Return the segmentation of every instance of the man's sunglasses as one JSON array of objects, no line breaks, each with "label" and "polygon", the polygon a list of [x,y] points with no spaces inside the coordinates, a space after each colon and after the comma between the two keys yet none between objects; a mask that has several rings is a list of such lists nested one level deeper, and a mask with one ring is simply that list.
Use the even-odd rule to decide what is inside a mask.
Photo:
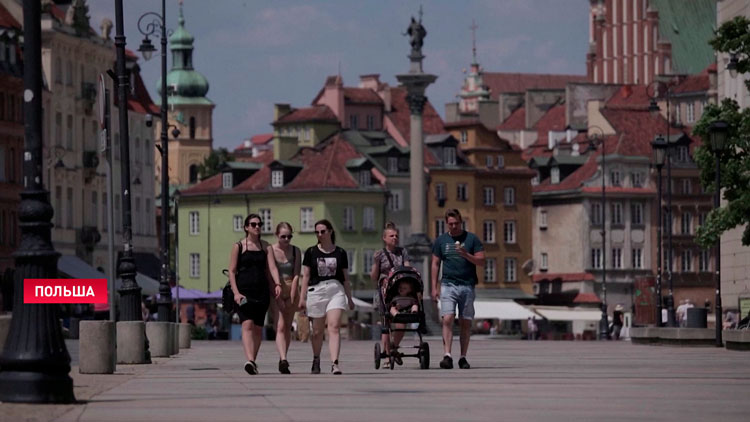
[{"label": "man's sunglasses", "polygon": [[293,236],[292,234],[288,235],[280,235],[279,238],[283,240],[290,240],[294,237]]},{"label": "man's sunglasses", "polygon": [[262,227],[263,222],[250,222],[249,225],[250,227],[255,228]]}]

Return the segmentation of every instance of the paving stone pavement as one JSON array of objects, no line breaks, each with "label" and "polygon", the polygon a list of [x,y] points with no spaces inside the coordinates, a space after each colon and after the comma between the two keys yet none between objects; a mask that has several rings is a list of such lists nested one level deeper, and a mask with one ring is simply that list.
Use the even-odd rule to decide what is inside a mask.
[{"label": "paving stone pavement", "polygon": [[414,421],[638,421],[675,420],[750,421],[750,401],[746,399],[750,386],[749,353],[706,347],[641,346],[623,342],[573,342],[473,340],[468,357],[473,369],[437,370],[441,348],[440,339],[431,339],[431,370],[420,370],[416,358],[409,358],[393,371],[373,368],[373,341],[343,341],[341,363],[344,376],[327,374],[328,351],[324,344],[321,375],[309,375],[311,353],[309,344],[293,343],[290,353],[292,376],[277,373],[278,356],[273,342],[263,342],[258,363],[261,375],[249,376],[242,369],[244,361],[240,342],[193,342],[193,347],[172,358],[156,359],[154,365],[118,366],[118,374],[106,376],[74,376],[77,398],[87,400],[82,404],[63,406],[0,405],[0,420],[119,421],[157,420],[162,421],[383,421],[396,419]]}]

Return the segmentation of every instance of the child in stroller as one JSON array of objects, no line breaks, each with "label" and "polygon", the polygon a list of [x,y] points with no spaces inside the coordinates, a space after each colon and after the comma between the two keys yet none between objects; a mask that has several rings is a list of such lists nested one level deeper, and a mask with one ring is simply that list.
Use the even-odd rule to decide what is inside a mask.
[{"label": "child in stroller", "polygon": [[413,290],[410,282],[403,280],[398,282],[398,295],[391,300],[390,314],[394,317],[400,313],[418,313],[418,299],[416,294]]}]

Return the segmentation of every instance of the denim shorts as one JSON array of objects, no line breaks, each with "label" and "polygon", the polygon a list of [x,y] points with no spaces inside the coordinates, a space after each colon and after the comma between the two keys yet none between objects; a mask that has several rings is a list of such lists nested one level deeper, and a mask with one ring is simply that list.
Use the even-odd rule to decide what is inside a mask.
[{"label": "denim shorts", "polygon": [[443,316],[455,314],[456,307],[458,307],[458,312],[459,318],[471,320],[474,318],[475,312],[474,308],[475,290],[473,286],[460,285],[456,285],[445,283],[441,283],[440,296],[440,302],[441,306],[440,315]]}]

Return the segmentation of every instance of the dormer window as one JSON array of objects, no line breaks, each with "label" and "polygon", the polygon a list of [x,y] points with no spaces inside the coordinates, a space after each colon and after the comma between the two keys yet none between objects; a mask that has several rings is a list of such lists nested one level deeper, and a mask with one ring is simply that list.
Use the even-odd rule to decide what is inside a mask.
[{"label": "dormer window", "polygon": [[387,165],[389,174],[390,173],[397,173],[398,171],[398,157],[388,157]]},{"label": "dormer window", "polygon": [[271,184],[273,188],[278,188],[283,187],[283,170],[272,170]]},{"label": "dormer window", "polygon": [[447,166],[455,166],[456,164],[456,151],[455,147],[445,147],[443,151],[444,157],[443,156],[444,164]]},{"label": "dormer window", "polygon": [[371,185],[371,174],[370,170],[363,170],[359,171],[359,184],[363,186],[367,186]]},{"label": "dormer window", "polygon": [[551,168],[551,183],[554,184],[558,184],[560,181],[560,174],[559,167],[555,167]]},{"label": "dormer window", "polygon": [[468,134],[466,130],[460,132],[460,141],[462,144],[466,144],[468,141]]},{"label": "dormer window", "polygon": [[231,189],[233,186],[233,176],[231,172],[226,172],[222,174],[222,185],[223,189]]}]

